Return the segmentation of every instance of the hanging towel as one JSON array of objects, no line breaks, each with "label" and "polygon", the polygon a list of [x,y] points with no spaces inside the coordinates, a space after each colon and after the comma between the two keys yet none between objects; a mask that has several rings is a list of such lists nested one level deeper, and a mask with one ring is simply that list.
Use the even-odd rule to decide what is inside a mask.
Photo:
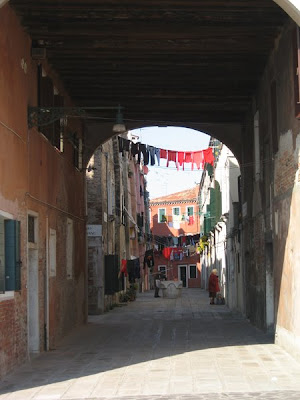
[{"label": "hanging towel", "polygon": [[176,167],[178,170],[177,157],[177,151],[173,151],[169,150],[168,152],[168,156],[167,167],[169,166],[169,162],[171,161],[175,162]]},{"label": "hanging towel", "polygon": [[200,168],[203,169],[203,159],[204,161],[203,151],[196,151],[198,152],[194,152],[193,157],[193,161],[196,165],[199,171]]},{"label": "hanging towel", "polygon": [[184,169],[184,163],[185,153],[183,152],[178,152],[178,162],[179,166],[183,166],[183,171]]},{"label": "hanging towel", "polygon": [[168,155],[168,151],[164,149],[160,149],[160,158],[167,159]]},{"label": "hanging towel", "polygon": [[192,171],[193,169],[193,152],[185,152],[184,163],[192,163]]},{"label": "hanging towel", "polygon": [[210,148],[203,150],[203,152],[204,162],[213,165],[214,161],[214,157],[212,152],[212,148]]}]

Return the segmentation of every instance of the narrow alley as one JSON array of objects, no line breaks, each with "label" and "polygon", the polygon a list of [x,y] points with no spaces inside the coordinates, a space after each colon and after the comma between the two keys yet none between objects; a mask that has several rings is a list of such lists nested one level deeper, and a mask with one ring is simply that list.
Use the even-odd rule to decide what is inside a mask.
[{"label": "narrow alley", "polygon": [[207,291],[199,289],[184,289],[180,299],[154,298],[153,291],[139,294],[136,301],[116,307],[104,315],[90,316],[89,323],[79,328],[66,338],[61,345],[54,350],[42,354],[4,378],[0,386],[0,400],[117,399],[269,399],[300,399],[300,364],[281,348],[273,343],[273,339],[253,326],[241,316],[229,310],[226,305],[209,306]]}]

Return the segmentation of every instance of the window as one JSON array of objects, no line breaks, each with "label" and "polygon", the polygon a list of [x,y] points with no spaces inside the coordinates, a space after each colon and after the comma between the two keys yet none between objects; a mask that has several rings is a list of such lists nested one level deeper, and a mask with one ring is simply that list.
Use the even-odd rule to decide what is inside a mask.
[{"label": "window", "polygon": [[180,207],[173,207],[172,211],[173,215],[178,216],[180,215]]},{"label": "window", "polygon": [[188,206],[187,209],[187,214],[188,218],[189,216],[193,216],[194,214],[194,206]]},{"label": "window", "polygon": [[167,274],[166,265],[158,265],[158,271],[162,273],[163,275],[167,277]]},{"label": "window", "polygon": [[158,222],[161,223],[166,222],[167,218],[166,217],[166,210],[165,208],[161,208],[159,209],[158,210]]},{"label": "window", "polygon": [[20,269],[21,265],[20,254],[20,222],[15,220],[10,219],[6,219],[0,216],[0,293],[7,291],[21,290],[21,284]]},{"label": "window", "polygon": [[196,265],[190,265],[189,268],[190,275],[190,279],[196,279],[197,277],[197,270]]},{"label": "window", "polygon": [[[53,82],[51,78],[47,76],[41,65],[38,68],[38,107],[64,107],[64,100],[63,96],[60,96],[57,89],[54,87]],[[62,140],[63,130],[63,119],[58,119],[57,121],[42,125],[38,127],[39,131],[49,140],[51,144],[57,148],[58,150],[63,151],[63,144]]]},{"label": "window", "polygon": [[28,215],[28,242],[33,243],[37,242],[36,241],[35,228],[35,217],[30,215]]}]

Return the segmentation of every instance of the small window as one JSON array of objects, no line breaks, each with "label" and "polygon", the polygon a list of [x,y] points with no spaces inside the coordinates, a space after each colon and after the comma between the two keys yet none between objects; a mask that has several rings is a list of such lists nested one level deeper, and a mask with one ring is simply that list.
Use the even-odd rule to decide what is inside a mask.
[{"label": "small window", "polygon": [[20,270],[21,266],[20,253],[20,222],[15,220],[5,219],[0,216],[0,293],[7,291],[21,290],[21,275]]},{"label": "small window", "polygon": [[192,206],[188,206],[187,209],[187,214],[188,218],[189,216],[193,216],[194,214],[194,207]]},{"label": "small window", "polygon": [[191,265],[189,266],[190,274],[190,279],[196,279],[197,277],[197,270],[196,265]]},{"label": "small window", "polygon": [[166,209],[164,208],[162,208],[158,210],[158,222],[161,223],[165,222],[167,221],[166,214]]},{"label": "small window", "polygon": [[173,212],[173,215],[179,216],[180,214],[180,207],[173,207],[172,214]]},{"label": "small window", "polygon": [[158,267],[158,271],[162,273],[162,275],[163,273],[166,278],[167,276],[166,265],[159,265]]},{"label": "small window", "polygon": [[36,242],[35,237],[36,239],[35,230],[35,217],[30,215],[28,215],[28,242],[30,243],[34,243]]}]

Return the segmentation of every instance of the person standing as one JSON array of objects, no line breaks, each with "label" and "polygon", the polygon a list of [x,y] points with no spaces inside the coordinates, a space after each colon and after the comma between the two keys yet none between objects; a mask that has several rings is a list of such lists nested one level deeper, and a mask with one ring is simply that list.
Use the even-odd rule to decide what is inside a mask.
[{"label": "person standing", "polygon": [[159,296],[160,282],[163,277],[163,274],[159,273],[161,272],[156,272],[154,275],[154,284],[155,290],[154,297],[161,297]]},{"label": "person standing", "polygon": [[209,291],[210,303],[211,305],[215,304],[214,299],[215,299],[217,294],[220,290],[219,284],[218,273],[217,269],[213,269],[210,275],[209,280]]}]

